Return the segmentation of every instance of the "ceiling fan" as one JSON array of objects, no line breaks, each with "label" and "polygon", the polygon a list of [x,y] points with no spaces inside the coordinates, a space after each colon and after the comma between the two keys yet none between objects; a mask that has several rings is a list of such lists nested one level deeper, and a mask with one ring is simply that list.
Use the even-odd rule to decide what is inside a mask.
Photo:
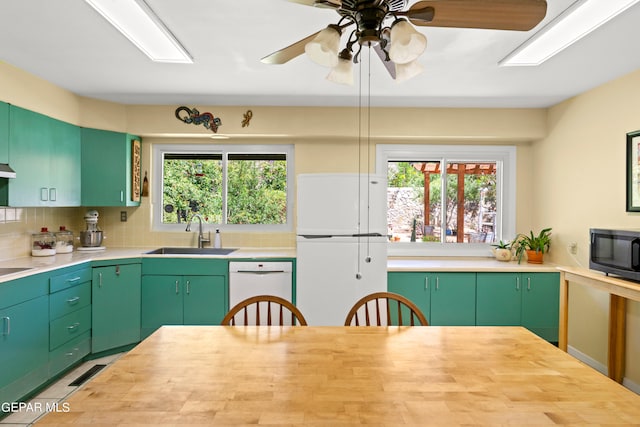
[{"label": "ceiling fan", "polygon": [[[421,67],[416,61],[426,48],[426,37],[413,26],[448,27],[527,31],[536,26],[546,15],[547,4],[545,0],[426,0],[418,1],[407,8],[408,0],[287,0],[300,4],[335,10],[340,17],[338,22],[263,58],[261,62],[269,64],[283,64],[305,52],[314,62],[333,68],[327,79],[340,83],[352,83],[351,63],[357,63],[363,46],[373,48],[395,80],[406,80],[421,72]],[[338,52],[341,35],[351,26],[355,27],[349,33],[345,48]]]}]

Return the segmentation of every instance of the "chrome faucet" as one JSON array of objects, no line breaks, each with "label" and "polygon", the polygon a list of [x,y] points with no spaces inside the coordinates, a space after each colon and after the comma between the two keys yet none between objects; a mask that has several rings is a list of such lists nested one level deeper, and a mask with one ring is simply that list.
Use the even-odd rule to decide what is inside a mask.
[{"label": "chrome faucet", "polygon": [[205,243],[210,243],[210,231],[208,232],[208,236],[209,237],[205,238],[203,232],[203,217],[199,214],[194,214],[189,221],[185,230],[187,232],[191,232],[191,225],[194,219],[197,218],[199,222],[198,239],[198,248],[203,248]]}]

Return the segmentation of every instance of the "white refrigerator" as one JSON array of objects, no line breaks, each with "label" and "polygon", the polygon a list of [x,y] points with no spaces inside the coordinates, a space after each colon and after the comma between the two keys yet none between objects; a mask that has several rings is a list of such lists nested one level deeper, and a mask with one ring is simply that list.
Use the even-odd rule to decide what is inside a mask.
[{"label": "white refrigerator", "polygon": [[347,314],[355,302],[363,296],[374,292],[387,291],[387,221],[386,217],[387,189],[386,176],[355,174],[299,174],[297,182],[297,250],[296,303],[310,325],[321,326],[334,326],[343,325]]}]

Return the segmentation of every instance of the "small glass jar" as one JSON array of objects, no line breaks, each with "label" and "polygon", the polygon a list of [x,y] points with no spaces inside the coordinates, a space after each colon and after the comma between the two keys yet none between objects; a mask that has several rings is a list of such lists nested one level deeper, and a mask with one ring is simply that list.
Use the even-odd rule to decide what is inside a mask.
[{"label": "small glass jar", "polygon": [[74,236],[72,231],[66,230],[66,226],[60,226],[60,230],[55,233],[56,243],[56,253],[72,253],[74,246]]},{"label": "small glass jar", "polygon": [[47,227],[42,227],[40,233],[34,233],[32,236],[32,256],[50,256],[56,254],[56,239],[54,233],[48,231]]}]

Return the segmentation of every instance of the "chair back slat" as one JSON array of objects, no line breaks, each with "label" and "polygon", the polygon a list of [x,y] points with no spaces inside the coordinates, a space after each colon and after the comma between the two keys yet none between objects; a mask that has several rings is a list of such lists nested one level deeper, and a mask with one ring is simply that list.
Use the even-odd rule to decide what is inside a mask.
[{"label": "chair back slat", "polygon": [[[239,320],[237,315],[243,319],[243,325],[248,325],[254,322],[256,326],[262,325],[262,319],[266,319],[266,325],[272,326],[277,317],[278,322],[278,326],[285,326],[285,309],[291,313],[291,325],[307,326],[306,320],[300,311],[290,302],[283,298],[271,295],[258,295],[244,300],[235,305],[225,316],[221,322],[222,325],[227,325],[236,326]],[[266,303],[266,314],[261,316],[261,303]],[[255,323],[251,315],[255,313]],[[275,309],[279,312],[274,313]]]},{"label": "chair back slat", "polygon": [[[348,314],[345,321],[345,326],[350,326],[353,324],[360,326],[359,312],[364,312],[365,326],[372,326],[371,319],[375,319],[375,326],[381,326],[404,325],[403,311],[407,310],[409,318],[408,320],[411,326],[421,325],[422,326],[428,326],[428,321],[421,311],[412,301],[401,295],[389,292],[379,292],[365,296],[355,303]],[[386,309],[386,325],[383,325],[382,319],[381,308],[379,300],[384,300],[386,303],[382,306]],[[392,306],[397,311],[396,316],[392,311]],[[376,313],[369,313],[372,309]],[[393,300],[395,304],[391,304]]]}]

